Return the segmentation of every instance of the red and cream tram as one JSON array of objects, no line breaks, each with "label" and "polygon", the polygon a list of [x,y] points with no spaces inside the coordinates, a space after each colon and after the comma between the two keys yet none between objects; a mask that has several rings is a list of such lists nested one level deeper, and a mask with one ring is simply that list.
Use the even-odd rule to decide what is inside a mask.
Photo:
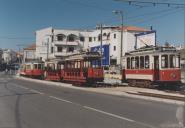
[{"label": "red and cream tram", "polygon": [[101,55],[97,52],[86,52],[82,53],[73,55],[70,56],[65,59],[64,68],[61,73],[62,77],[62,78],[64,81],[68,81],[78,83],[82,83],[80,84],[86,83],[90,83],[103,82],[104,78],[103,69],[100,62],[101,60]]},{"label": "red and cream tram", "polygon": [[34,78],[39,78],[43,79],[44,75],[44,63],[42,62],[27,62],[29,63],[25,63],[21,65],[20,71],[20,75]]},{"label": "red and cream tram", "polygon": [[85,52],[81,53],[68,56],[63,60],[59,60],[49,61],[45,63],[45,78],[46,80],[55,81],[62,81],[79,84],[87,84],[99,82],[103,82],[104,78],[103,72],[103,68],[100,65],[101,56],[100,55],[98,52]]},{"label": "red and cream tram", "polygon": [[45,80],[54,81],[61,81],[63,78],[63,66],[64,66],[61,60],[53,60],[55,61],[51,61],[45,62],[45,70],[44,77],[45,75]]},{"label": "red and cream tram", "polygon": [[150,46],[142,48],[132,51],[128,53],[126,53],[123,59],[123,65],[125,65],[125,66],[122,73],[122,80],[128,82],[130,86],[150,87],[152,86],[152,83],[159,83],[161,84],[166,83],[179,84],[181,80],[180,63],[180,54],[175,48],[171,47],[148,47]]}]

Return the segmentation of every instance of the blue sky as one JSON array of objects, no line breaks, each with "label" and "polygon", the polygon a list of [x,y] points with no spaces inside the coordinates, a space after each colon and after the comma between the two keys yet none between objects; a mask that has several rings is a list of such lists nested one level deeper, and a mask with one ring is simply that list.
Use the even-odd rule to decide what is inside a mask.
[{"label": "blue sky", "polygon": [[[151,26],[157,31],[157,41],[162,44],[166,41],[174,43],[179,44],[184,42],[184,32],[185,28],[184,23],[184,16],[185,14],[183,9],[173,7],[169,7],[162,5],[154,6],[146,4],[141,6],[126,3],[122,2],[117,2],[113,0],[0,0],[0,48],[7,48],[18,49],[17,44],[21,44],[22,47],[35,42],[35,38],[34,33],[36,30],[51,26],[55,28],[80,29],[87,29],[94,28],[98,23],[102,22],[108,25],[119,25],[120,22],[117,16],[112,13],[113,10],[123,10],[124,14],[124,25],[133,25],[148,28]],[[184,3],[184,0],[157,0],[160,2]]]}]

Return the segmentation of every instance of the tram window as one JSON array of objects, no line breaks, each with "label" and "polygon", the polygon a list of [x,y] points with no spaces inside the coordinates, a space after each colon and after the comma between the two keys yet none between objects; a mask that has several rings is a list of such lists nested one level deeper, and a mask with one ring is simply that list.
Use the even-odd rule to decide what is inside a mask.
[{"label": "tram window", "polygon": [[176,56],[176,67],[179,68],[180,68],[180,55]]},{"label": "tram window", "polygon": [[127,61],[127,69],[130,69],[130,58],[128,56]]},{"label": "tram window", "polygon": [[139,57],[137,57],[139,56],[135,57],[135,68],[138,69],[139,67]]},{"label": "tram window", "polygon": [[64,69],[64,65],[59,65],[60,67],[60,69]]},{"label": "tram window", "polygon": [[80,62],[78,62],[78,68],[80,68]]},{"label": "tram window", "polygon": [[170,68],[175,68],[175,62],[176,64],[175,60],[175,58],[176,60],[175,55],[170,55],[170,59],[169,57],[170,61],[169,59],[170,63]]},{"label": "tram window", "polygon": [[34,69],[37,69],[38,68],[36,63],[35,65],[34,63]]},{"label": "tram window", "polygon": [[134,57],[131,57],[131,69],[134,69],[135,67],[135,61]]},{"label": "tram window", "polygon": [[145,68],[150,68],[149,65],[150,60],[149,62],[149,56],[145,56]]},{"label": "tram window", "polygon": [[41,64],[38,64],[38,69],[41,69]]},{"label": "tram window", "polygon": [[140,69],[143,69],[144,67],[144,56],[140,56]]},{"label": "tram window", "polygon": [[161,58],[161,67],[164,68],[168,68],[168,55],[162,55]]},{"label": "tram window", "polygon": [[26,69],[28,70],[31,69],[31,65],[26,65]]}]

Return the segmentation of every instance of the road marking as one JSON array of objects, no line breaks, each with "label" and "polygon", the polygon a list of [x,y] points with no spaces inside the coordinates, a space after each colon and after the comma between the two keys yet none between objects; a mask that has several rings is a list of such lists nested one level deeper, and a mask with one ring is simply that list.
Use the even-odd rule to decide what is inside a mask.
[{"label": "road marking", "polygon": [[139,124],[143,126],[147,126],[149,128],[157,128],[155,127],[150,125],[140,122],[135,121],[131,119],[124,117],[114,114],[107,112],[97,109],[87,106],[84,106],[74,102],[72,102],[68,100],[63,99],[53,96],[48,96],[51,98],[56,100],[65,102],[75,105],[77,105],[89,110],[101,113],[102,114],[103,114],[116,118],[127,121],[134,123]]},{"label": "road marking", "polygon": [[18,87],[16,84],[17,87],[22,88],[28,90],[29,88],[22,86],[18,85]]},{"label": "road marking", "polygon": [[176,111],[176,117],[178,121],[180,126],[183,128],[185,128],[184,125],[185,120],[184,119],[184,108],[181,106],[179,106]]},{"label": "road marking", "polygon": [[31,91],[35,93],[42,94],[40,95],[45,94],[41,92],[33,89],[32,89],[28,90]]},{"label": "road marking", "polygon": [[15,86],[19,88],[20,88],[31,91],[32,92],[39,94],[41,94],[41,95],[45,93],[32,89],[19,85],[11,83],[11,85]]},{"label": "road marking", "polygon": [[61,101],[73,104],[74,103],[68,100],[63,99],[53,96],[48,96],[51,98]]},{"label": "road marking", "polygon": [[110,113],[100,110],[90,107],[86,106],[83,106],[84,108],[94,111],[107,115],[117,118],[131,122],[135,122],[135,121],[121,116]]}]

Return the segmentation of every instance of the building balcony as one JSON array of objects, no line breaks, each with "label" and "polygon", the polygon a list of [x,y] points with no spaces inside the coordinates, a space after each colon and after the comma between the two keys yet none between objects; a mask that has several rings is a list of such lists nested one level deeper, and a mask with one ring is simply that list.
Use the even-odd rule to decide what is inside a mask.
[{"label": "building balcony", "polygon": [[68,56],[74,54],[76,52],[56,52],[55,51],[54,56]]},{"label": "building balcony", "polygon": [[66,45],[75,46],[79,45],[79,41],[70,42],[68,41],[56,41],[53,43],[57,46]]}]

